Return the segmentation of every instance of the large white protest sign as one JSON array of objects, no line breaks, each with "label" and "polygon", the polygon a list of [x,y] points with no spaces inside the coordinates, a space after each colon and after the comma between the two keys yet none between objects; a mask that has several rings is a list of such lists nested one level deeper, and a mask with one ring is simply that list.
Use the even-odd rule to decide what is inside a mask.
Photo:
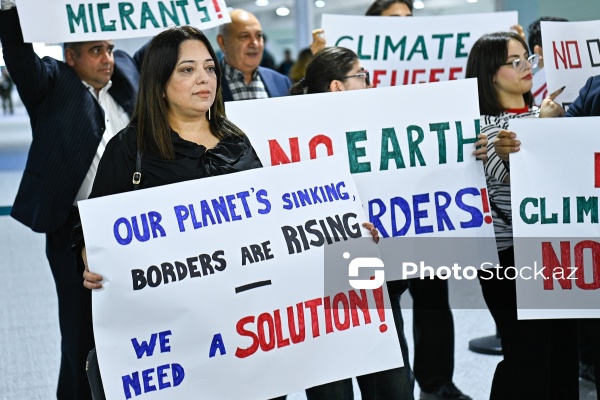
[{"label": "large white protest sign", "polygon": [[79,202],[90,269],[104,276],[104,288],[93,293],[94,330],[103,383],[108,399],[127,399],[141,395],[148,399],[266,399],[343,378],[402,366],[402,357],[385,286],[372,290],[352,290],[348,284],[348,269],[354,262],[338,255],[345,284],[340,292],[324,283],[324,243],[332,241],[369,242],[373,256],[378,252],[372,238],[351,240],[367,233],[360,225],[366,220],[352,179],[334,158],[276,168],[260,169]]},{"label": "large white protest sign", "polygon": [[[516,265],[517,270],[528,268],[528,274],[520,274],[524,279],[517,279],[517,300],[520,319],[555,318],[600,318],[600,234],[598,197],[600,193],[600,137],[597,133],[600,117],[531,120],[515,119],[510,122],[510,129],[517,133],[522,144],[520,151],[510,157],[512,215]],[[571,152],[565,150],[565,139],[578,149]]]},{"label": "large white protest sign", "polygon": [[419,265],[423,262],[432,267],[458,265],[464,268],[470,266],[471,273],[484,262],[496,262],[497,255],[482,163],[472,155],[480,124],[476,80],[471,79],[449,82],[297,96],[226,103],[228,116],[247,133],[264,165],[275,165],[306,160],[326,155],[341,154],[356,183],[369,216],[384,238],[403,238],[383,240],[380,245],[386,266],[386,278],[391,279],[414,276],[417,268],[403,262]]},{"label": "large white protest sign", "polygon": [[579,92],[589,77],[600,74],[600,21],[566,22],[542,21],[541,25],[544,54],[544,68],[549,92],[551,93],[566,85],[564,91],[555,100],[566,107],[577,98]]},{"label": "large white protest sign", "polygon": [[518,12],[502,12],[498,13],[445,16],[429,16],[409,18],[396,18],[367,16],[323,15],[322,24],[328,45],[345,47],[355,51],[358,55],[362,66],[370,72],[374,86],[391,86],[459,79],[464,78],[468,54],[475,41],[484,34],[499,31],[507,31],[518,22]]},{"label": "large white protest sign", "polygon": [[28,42],[67,42],[121,39],[154,36],[169,26],[191,25],[205,30],[231,21],[225,0],[153,0],[149,1],[131,0],[126,2],[110,0],[93,0],[85,2],[66,0],[18,0],[18,6],[24,40]]}]

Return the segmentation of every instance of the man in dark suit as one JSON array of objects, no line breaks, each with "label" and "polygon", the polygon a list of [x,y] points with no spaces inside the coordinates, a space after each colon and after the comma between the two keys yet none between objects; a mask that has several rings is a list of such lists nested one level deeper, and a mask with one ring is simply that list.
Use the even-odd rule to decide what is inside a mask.
[{"label": "man in dark suit", "polygon": [[13,207],[11,216],[37,232],[46,233],[46,252],[55,282],[58,297],[62,355],[57,394],[58,399],[90,399],[91,395],[85,372],[87,352],[93,347],[93,337],[91,313],[91,292],[83,287],[81,274],[76,271],[75,257],[71,250],[71,233],[77,214],[76,202],[88,197],[98,163],[107,141],[128,123],[138,88],[139,73],[136,62],[124,52],[114,51],[112,41],[99,41],[65,44],[65,63],[49,57],[41,59],[36,55],[31,44],[24,43],[18,13],[12,1],[0,0],[0,34],[5,62],[10,71],[20,96],[29,114],[33,137],[25,169]]},{"label": "man in dark suit", "polygon": [[[600,319],[588,319],[584,320],[580,320],[580,332],[581,360],[586,364],[587,372],[594,377],[598,399],[600,398]],[[600,74],[589,78],[583,88],[581,89],[577,98],[569,107],[564,117],[600,116]]]},{"label": "man in dark suit", "polygon": [[271,69],[260,67],[264,46],[263,34],[261,24],[254,15],[243,10],[237,9],[230,12],[231,22],[220,26],[217,41],[224,55],[223,64],[222,93],[224,101],[244,100],[284,96],[288,95],[291,82],[287,77]]},{"label": "man in dark suit", "polygon": [[585,116],[600,116],[600,75],[597,75],[588,79],[584,87],[580,90],[578,98],[570,105],[565,115],[566,117]]}]

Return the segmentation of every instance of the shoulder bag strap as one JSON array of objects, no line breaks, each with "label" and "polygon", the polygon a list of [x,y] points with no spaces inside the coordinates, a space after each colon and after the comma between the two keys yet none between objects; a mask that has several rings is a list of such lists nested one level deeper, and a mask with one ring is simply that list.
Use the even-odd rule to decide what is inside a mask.
[{"label": "shoulder bag strap", "polygon": [[138,148],[137,152],[136,161],[136,166],[135,171],[133,175],[132,181],[133,185],[133,190],[135,190],[139,189],[142,174],[141,173],[141,168],[142,154],[140,150]]}]

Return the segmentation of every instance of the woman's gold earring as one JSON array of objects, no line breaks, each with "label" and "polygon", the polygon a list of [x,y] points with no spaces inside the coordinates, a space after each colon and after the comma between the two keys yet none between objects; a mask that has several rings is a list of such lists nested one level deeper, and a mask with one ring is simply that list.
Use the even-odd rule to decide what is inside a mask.
[{"label": "woman's gold earring", "polygon": [[208,120],[212,119],[211,118],[211,111],[209,107],[208,112]]}]

